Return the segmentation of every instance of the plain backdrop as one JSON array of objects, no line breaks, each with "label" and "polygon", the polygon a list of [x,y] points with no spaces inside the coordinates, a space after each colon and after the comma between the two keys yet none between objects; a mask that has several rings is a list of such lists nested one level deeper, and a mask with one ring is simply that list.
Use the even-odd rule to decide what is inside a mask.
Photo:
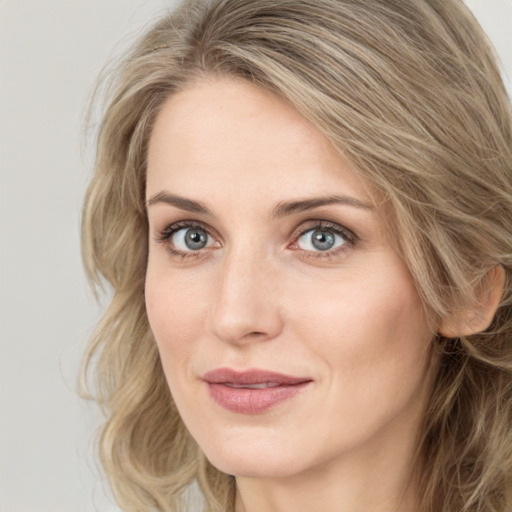
[{"label": "plain backdrop", "polygon": [[[82,120],[87,98],[95,79],[108,58],[116,54],[161,12],[177,2],[159,0],[0,0],[0,386],[0,512],[110,512],[118,510],[109,495],[91,445],[100,418],[94,407],[81,401],[75,393],[76,376],[81,354],[100,311],[87,288],[80,261],[79,242],[80,206],[91,164],[91,150],[82,146]],[[512,0],[467,0],[493,41],[508,76],[512,75]]]}]

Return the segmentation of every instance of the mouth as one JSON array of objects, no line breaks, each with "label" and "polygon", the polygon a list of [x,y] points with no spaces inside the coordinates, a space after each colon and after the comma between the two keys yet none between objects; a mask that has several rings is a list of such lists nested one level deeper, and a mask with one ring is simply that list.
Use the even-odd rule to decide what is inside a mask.
[{"label": "mouth", "polygon": [[276,387],[280,385],[279,383],[271,382],[267,382],[255,384],[240,384],[227,382],[223,384],[225,385],[232,388],[241,389],[264,389],[269,388]]},{"label": "mouth", "polygon": [[202,379],[207,385],[210,396],[218,405],[230,411],[243,414],[256,414],[264,412],[294,397],[308,387],[313,381],[308,377],[299,377],[263,370],[256,370],[238,371],[227,368],[220,368],[204,374]]}]

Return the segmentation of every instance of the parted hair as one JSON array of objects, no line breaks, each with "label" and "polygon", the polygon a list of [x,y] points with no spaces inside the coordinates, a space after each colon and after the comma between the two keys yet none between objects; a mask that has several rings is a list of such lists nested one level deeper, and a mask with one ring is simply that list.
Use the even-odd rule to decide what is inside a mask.
[{"label": "parted hair", "polygon": [[128,512],[186,511],[187,488],[197,485],[208,511],[234,511],[235,478],[217,471],[206,459],[180,419],[168,389],[146,313],[144,295],[148,234],[145,200],[145,179],[148,142],[158,110],[169,96],[196,81],[215,75],[238,77],[274,93],[293,106],[334,145],[356,173],[374,190],[384,211],[389,236],[406,263],[425,306],[440,318],[476,304],[489,271],[500,264],[506,272],[505,290],[493,322],[485,332],[449,339],[438,335],[434,343],[442,358],[419,435],[416,468],[420,484],[420,512],[511,512],[512,506],[512,135],[511,109],[491,44],[462,0],[187,0],[146,31],[105,80],[103,115],[97,138],[95,168],[85,199],[82,228],[83,257],[88,277],[97,291],[109,287],[111,300],[92,337],[83,361],[82,390],[100,403],[106,418],[98,440],[101,460],[119,505]]}]

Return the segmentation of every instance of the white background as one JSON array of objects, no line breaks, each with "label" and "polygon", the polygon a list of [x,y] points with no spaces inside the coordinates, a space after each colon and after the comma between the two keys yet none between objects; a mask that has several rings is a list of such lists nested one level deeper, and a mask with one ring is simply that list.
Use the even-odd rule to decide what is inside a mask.
[{"label": "white background", "polygon": [[[84,281],[79,252],[79,211],[90,165],[91,152],[82,148],[81,124],[87,96],[95,79],[106,60],[127,43],[162,10],[176,2],[156,0],[0,0],[0,378],[0,512],[108,512],[117,510],[107,495],[90,446],[98,418],[94,408],[80,401],[75,394],[76,371],[86,340],[99,313]],[[512,77],[512,0],[467,0],[496,46],[508,75]]]}]

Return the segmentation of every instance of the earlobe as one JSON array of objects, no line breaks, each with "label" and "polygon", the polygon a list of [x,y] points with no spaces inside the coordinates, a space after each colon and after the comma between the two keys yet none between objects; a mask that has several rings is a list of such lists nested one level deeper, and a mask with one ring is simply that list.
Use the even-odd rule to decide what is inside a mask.
[{"label": "earlobe", "polygon": [[471,335],[486,330],[490,325],[493,319],[502,297],[505,283],[505,273],[504,269],[501,265],[497,265],[488,272],[482,282],[479,292],[478,301],[475,306],[467,309],[454,312],[442,319],[438,331],[441,336],[448,338],[452,338]]}]

